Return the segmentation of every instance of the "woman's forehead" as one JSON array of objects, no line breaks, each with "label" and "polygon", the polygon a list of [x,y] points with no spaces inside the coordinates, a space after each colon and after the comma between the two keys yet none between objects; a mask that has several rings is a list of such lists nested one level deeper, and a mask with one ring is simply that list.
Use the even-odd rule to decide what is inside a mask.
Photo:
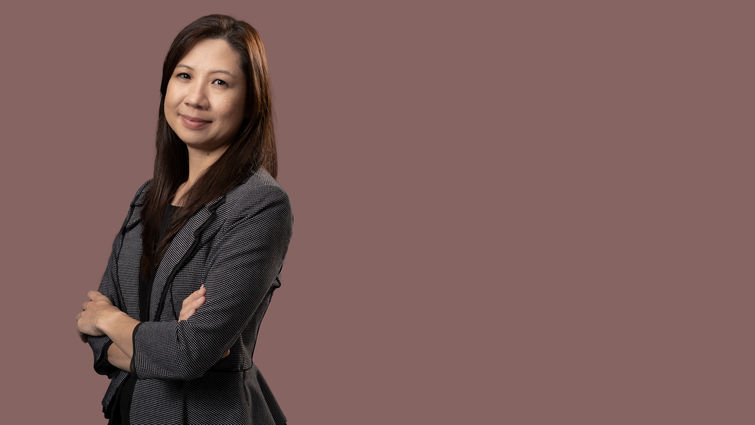
[{"label": "woman's forehead", "polygon": [[179,61],[175,68],[181,67],[200,72],[212,73],[217,72],[225,73],[235,76],[241,73],[239,53],[235,51],[225,39],[205,39],[196,43]]}]

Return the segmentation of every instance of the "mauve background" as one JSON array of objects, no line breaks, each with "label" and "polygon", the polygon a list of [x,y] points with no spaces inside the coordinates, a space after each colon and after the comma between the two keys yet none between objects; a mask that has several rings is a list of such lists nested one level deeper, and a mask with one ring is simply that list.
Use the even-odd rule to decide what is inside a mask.
[{"label": "mauve background", "polygon": [[753,9],[747,2],[651,1],[414,2],[410,1],[186,2],[31,2],[4,3],[0,12],[2,171],[2,423],[103,424],[100,401],[108,381],[91,370],[91,352],[76,336],[74,318],[87,290],[98,287],[112,243],[136,188],[151,175],[160,68],[171,40],[182,27],[201,15],[220,11],[248,21],[261,32],[268,53],[275,97],[280,161],[279,179],[291,197],[295,218],[294,233],[280,288],[264,321],[255,358],[292,424],[753,424],[753,139]]}]

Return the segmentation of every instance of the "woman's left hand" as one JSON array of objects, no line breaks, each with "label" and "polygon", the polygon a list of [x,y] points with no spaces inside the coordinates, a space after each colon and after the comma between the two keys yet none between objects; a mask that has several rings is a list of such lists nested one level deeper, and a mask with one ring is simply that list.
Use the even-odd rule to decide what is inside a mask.
[{"label": "woman's left hand", "polygon": [[77,327],[80,334],[95,336],[100,336],[105,334],[99,329],[98,324],[106,315],[119,312],[121,311],[113,305],[109,299],[98,291],[90,291],[86,294],[90,299],[82,304],[82,311],[77,316]]}]

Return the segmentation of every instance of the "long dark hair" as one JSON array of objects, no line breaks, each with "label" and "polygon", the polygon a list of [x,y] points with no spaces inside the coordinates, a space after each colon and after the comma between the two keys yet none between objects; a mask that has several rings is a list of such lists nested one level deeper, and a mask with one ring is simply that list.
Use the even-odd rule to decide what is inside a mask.
[{"label": "long dark hair", "polygon": [[[174,40],[165,58],[160,89],[161,96],[156,133],[156,153],[153,178],[141,214],[143,229],[143,251],[140,272],[141,279],[149,279],[154,268],[160,261],[171,239],[198,209],[241,183],[260,167],[264,168],[275,178],[277,174],[277,157],[274,132],[268,67],[264,47],[257,31],[247,23],[225,15],[214,14],[199,18],[181,30]],[[189,178],[187,147],[168,125],[163,109],[167,86],[177,64],[196,43],[205,39],[223,39],[239,54],[241,68],[246,78],[246,101],[244,115],[238,133],[218,160],[205,170],[183,197],[184,205],[172,220],[161,241],[156,241],[161,224],[163,212],[181,184]]]}]

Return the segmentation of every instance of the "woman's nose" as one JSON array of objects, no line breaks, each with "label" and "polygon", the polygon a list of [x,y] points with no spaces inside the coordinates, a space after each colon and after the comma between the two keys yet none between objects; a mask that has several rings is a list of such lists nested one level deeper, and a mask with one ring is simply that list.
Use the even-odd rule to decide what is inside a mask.
[{"label": "woman's nose", "polygon": [[188,106],[204,110],[208,108],[209,106],[208,100],[203,85],[197,82],[198,83],[191,84],[183,102]]}]

